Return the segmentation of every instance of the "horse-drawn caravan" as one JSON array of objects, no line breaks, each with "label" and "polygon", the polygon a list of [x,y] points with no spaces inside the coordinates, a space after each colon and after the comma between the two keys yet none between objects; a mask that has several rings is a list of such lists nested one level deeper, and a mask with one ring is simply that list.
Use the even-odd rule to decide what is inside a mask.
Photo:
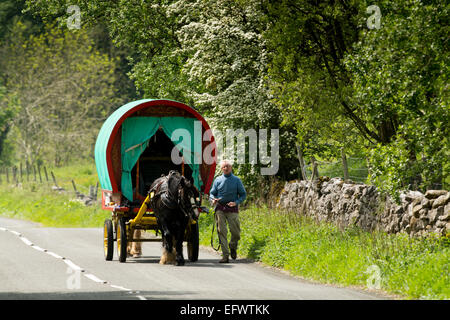
[{"label": "horse-drawn caravan", "polygon": [[[215,172],[215,161],[203,161],[203,152],[208,145],[214,143],[208,124],[199,113],[187,105],[172,100],[152,100],[146,99],[131,102],[117,109],[104,123],[98,135],[95,147],[95,160],[102,191],[102,208],[112,212],[112,218],[106,220],[104,226],[104,251],[106,260],[112,260],[113,256],[114,241],[116,241],[119,261],[125,262],[127,257],[127,244],[131,242],[163,241],[165,247],[170,253],[174,244],[177,250],[176,263],[182,265],[184,261],[182,254],[182,242],[187,241],[189,261],[198,260],[199,234],[197,221],[202,194],[209,192]],[[163,234],[161,239],[156,238],[146,239],[133,237],[135,230],[154,230]],[[214,157],[214,151],[209,155]]]}]

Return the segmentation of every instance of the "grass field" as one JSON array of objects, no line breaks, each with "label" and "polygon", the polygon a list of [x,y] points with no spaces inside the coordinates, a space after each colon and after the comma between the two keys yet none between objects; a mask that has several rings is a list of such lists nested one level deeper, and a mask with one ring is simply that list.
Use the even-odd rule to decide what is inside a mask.
[{"label": "grass field", "polygon": [[[336,226],[323,223],[319,225],[308,219],[289,213],[251,206],[240,213],[242,231],[238,255],[260,261],[267,265],[283,269],[303,278],[325,283],[352,286],[379,288],[384,291],[412,299],[450,299],[450,247],[448,239],[412,239],[404,235],[389,235],[379,232],[369,233],[356,228],[339,231]],[[99,205],[87,207],[75,200],[71,179],[75,181],[78,190],[87,195],[89,186],[98,183],[94,164],[81,164],[53,170],[59,185],[68,191],[60,193],[51,190],[48,183],[28,182],[16,187],[6,183],[0,184],[0,214],[4,216],[35,221],[51,227],[101,227],[110,213],[102,210]],[[200,218],[200,240],[202,245],[210,246],[211,230],[213,223],[213,214],[202,214]],[[217,233],[214,237],[217,246]]]},{"label": "grass field", "polygon": [[32,178],[28,183],[25,179],[18,187],[11,184],[7,184],[5,177],[2,177],[3,184],[0,185],[0,214],[4,216],[20,219],[30,220],[41,223],[46,226],[55,227],[99,227],[103,225],[104,220],[109,214],[101,209],[99,206],[93,206],[87,207],[76,199],[71,180],[75,180],[77,190],[88,195],[89,186],[97,184],[97,176],[94,164],[78,164],[62,168],[55,168],[51,169],[55,176],[59,186],[64,188],[67,192],[57,192],[50,190],[53,183],[49,184],[44,179],[43,183],[35,182]]}]

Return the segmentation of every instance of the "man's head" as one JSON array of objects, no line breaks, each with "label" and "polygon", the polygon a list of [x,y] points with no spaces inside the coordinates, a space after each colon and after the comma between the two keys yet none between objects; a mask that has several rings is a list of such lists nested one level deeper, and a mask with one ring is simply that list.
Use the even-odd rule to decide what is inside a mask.
[{"label": "man's head", "polygon": [[232,171],[232,165],[231,161],[225,159],[220,162],[220,167],[222,171],[225,175],[230,174]]}]

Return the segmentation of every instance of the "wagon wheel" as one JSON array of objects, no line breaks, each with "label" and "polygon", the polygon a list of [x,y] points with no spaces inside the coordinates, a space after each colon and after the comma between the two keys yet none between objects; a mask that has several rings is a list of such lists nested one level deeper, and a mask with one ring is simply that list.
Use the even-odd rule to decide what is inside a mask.
[{"label": "wagon wheel", "polygon": [[198,260],[199,250],[199,230],[198,223],[192,223],[190,226],[190,231],[187,245],[188,257],[191,262],[194,262]]},{"label": "wagon wheel", "polygon": [[104,252],[105,260],[110,261],[113,259],[114,240],[113,231],[113,225],[111,220],[110,219],[106,219],[104,223]]},{"label": "wagon wheel", "polygon": [[117,246],[119,261],[121,262],[125,262],[127,257],[127,235],[125,221],[123,218],[120,218],[117,227]]}]

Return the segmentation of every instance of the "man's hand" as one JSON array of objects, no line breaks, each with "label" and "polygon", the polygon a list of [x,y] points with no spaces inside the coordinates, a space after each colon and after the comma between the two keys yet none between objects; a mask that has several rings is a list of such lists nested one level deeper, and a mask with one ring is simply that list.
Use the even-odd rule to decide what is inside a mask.
[{"label": "man's hand", "polygon": [[233,207],[236,206],[236,203],[234,202],[230,202],[227,204],[229,207]]},{"label": "man's hand", "polygon": [[213,205],[214,205],[222,198],[213,198],[212,201]]}]

